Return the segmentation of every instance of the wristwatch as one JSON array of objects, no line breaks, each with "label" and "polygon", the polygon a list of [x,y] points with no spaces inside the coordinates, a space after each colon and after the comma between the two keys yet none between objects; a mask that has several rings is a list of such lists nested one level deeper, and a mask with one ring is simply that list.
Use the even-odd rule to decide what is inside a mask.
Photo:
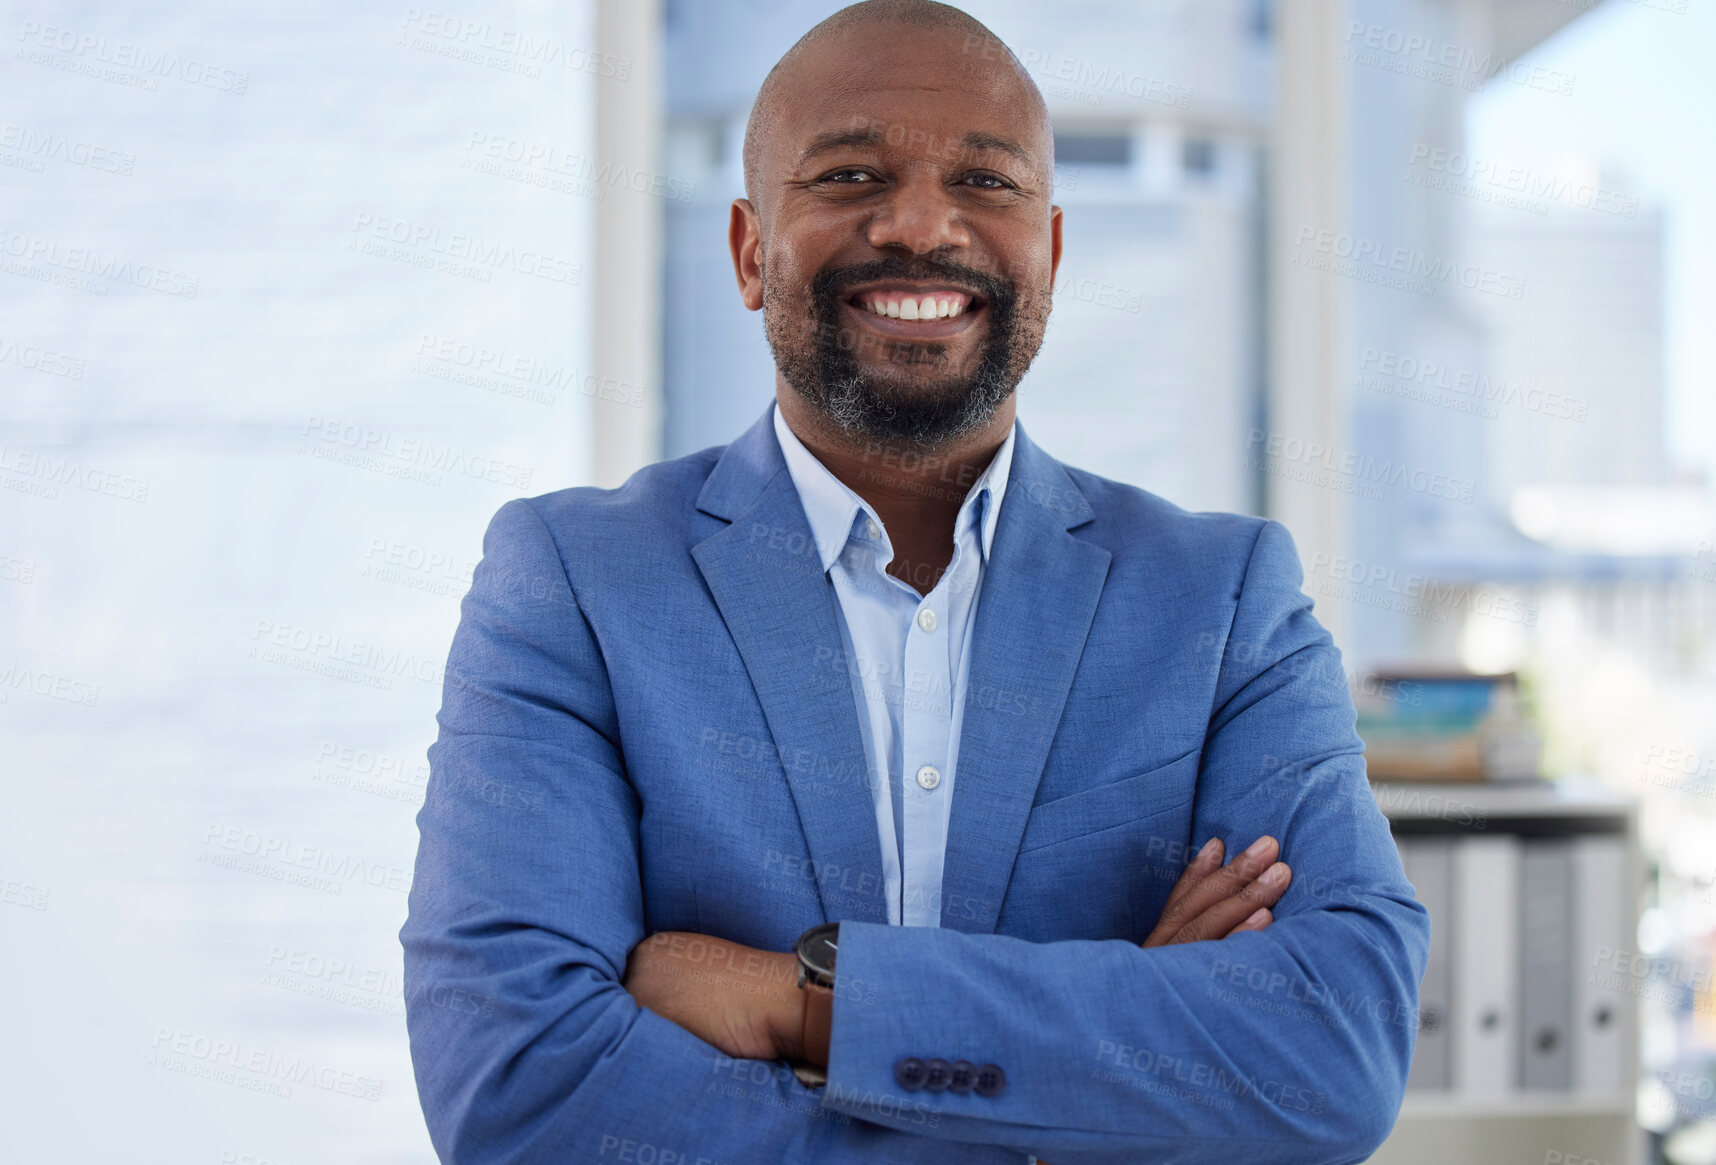
[{"label": "wristwatch", "polygon": [[834,985],[835,967],[838,944],[839,922],[816,925],[804,932],[797,941],[794,948],[798,961],[798,986],[802,989],[808,983],[831,990]]},{"label": "wristwatch", "polygon": [[[815,1050],[825,1061],[831,1035],[833,992],[838,944],[838,923],[828,923],[812,927],[801,935],[794,948],[798,963],[797,985],[806,993],[802,1042],[807,1054]],[[793,1070],[799,1080],[808,1087],[819,1087],[826,1083],[826,1066],[807,1062],[794,1063]]]}]

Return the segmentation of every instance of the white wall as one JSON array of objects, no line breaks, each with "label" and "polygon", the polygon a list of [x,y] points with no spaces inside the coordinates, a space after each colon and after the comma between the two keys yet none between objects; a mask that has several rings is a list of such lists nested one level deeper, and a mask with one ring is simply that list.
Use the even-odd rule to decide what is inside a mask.
[{"label": "white wall", "polygon": [[[8,6],[0,116],[0,827],[0,991],[12,1002],[0,1071],[7,1159],[23,1161],[432,1161],[410,1071],[399,994],[399,929],[414,852],[423,752],[433,737],[441,668],[486,519],[504,501],[587,479],[592,233],[599,181],[578,174],[593,148],[592,4],[461,4],[455,28],[396,5],[199,3]],[[473,170],[488,144],[553,152],[516,176]],[[333,1071],[331,1087],[279,1078],[296,1058]],[[398,247],[368,232],[395,222],[409,240]],[[229,1083],[192,1076],[197,1068],[238,1069]],[[398,768],[363,776],[378,754]]]}]

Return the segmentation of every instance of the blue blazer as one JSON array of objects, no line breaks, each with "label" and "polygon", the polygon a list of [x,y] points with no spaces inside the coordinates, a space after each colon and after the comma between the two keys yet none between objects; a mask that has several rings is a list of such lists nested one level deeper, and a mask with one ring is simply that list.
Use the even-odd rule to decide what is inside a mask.
[{"label": "blue blazer", "polygon": [[[733,444],[646,467],[617,490],[578,488],[506,503],[493,519],[450,652],[402,944],[409,1039],[428,1129],[442,1160],[467,1165],[620,1162],[654,1165],[918,1162],[1192,1162],[1362,1162],[1393,1127],[1413,1046],[1429,928],[1370,792],[1338,651],[1312,615],[1295,550],[1283,526],[1253,517],[1188,513],[1144,491],[1060,464],[1020,431],[975,630],[938,928],[887,926],[871,793],[834,596],[766,412]],[[630,949],[653,931],[693,931],[782,952],[810,925],[842,922],[827,1087],[807,1089],[783,1063],[735,1060],[635,1002],[620,984]],[[1232,854],[1265,833],[1277,836],[1295,877],[1266,932],[1148,950],[1140,947],[1195,847],[1219,836]],[[997,1065],[1005,1081],[993,1095],[903,1087],[907,1057]]]}]

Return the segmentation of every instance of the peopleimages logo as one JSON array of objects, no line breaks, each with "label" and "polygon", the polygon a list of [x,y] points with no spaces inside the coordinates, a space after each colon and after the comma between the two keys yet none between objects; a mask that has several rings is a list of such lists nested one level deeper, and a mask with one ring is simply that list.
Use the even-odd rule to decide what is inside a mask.
[{"label": "peopleimages logo", "polygon": [[439,226],[357,211],[352,230],[354,248],[365,237],[380,247],[370,253],[381,254],[388,243],[419,254],[425,266],[430,265],[434,256],[457,261],[482,274],[495,269],[509,270],[554,282],[575,285],[581,281],[583,265],[537,250],[519,247],[456,231],[443,231]]},{"label": "peopleimages logo", "polygon": [[1398,487],[1463,503],[1474,501],[1475,482],[1399,462],[1350,451],[1343,453],[1317,442],[1251,428],[1246,447],[1245,467],[1377,500],[1382,486]]},{"label": "peopleimages logo", "polygon": [[[66,162],[72,165],[128,176],[133,173],[136,155],[109,147],[37,130],[20,124],[8,123],[0,127],[0,149],[14,150],[37,164],[49,160]],[[30,167],[41,173],[41,167],[37,165]]]},{"label": "peopleimages logo", "polygon": [[[316,661],[358,669],[371,674],[366,677],[367,685],[388,688],[391,678],[408,678],[435,685],[442,684],[445,669],[438,656],[423,655],[365,639],[349,639],[345,636],[267,619],[258,619],[252,637],[251,657],[288,666]],[[306,666],[299,669],[335,674],[341,669]]]},{"label": "peopleimages logo", "polygon": [[471,454],[449,445],[441,445],[429,438],[411,437],[364,425],[311,416],[303,429],[300,452],[338,461],[332,454],[343,453],[351,455],[347,462],[362,468],[378,468],[395,476],[407,476],[406,470],[414,471],[436,486],[440,483],[438,474],[447,473],[519,488],[528,488],[534,469],[495,458]]},{"label": "peopleimages logo", "polygon": [[1293,263],[1372,281],[1384,281],[1377,276],[1389,276],[1404,281],[1402,289],[1428,295],[1436,284],[1456,283],[1466,289],[1521,301],[1526,287],[1523,278],[1476,265],[1428,255],[1413,248],[1401,246],[1386,247],[1379,241],[1306,225],[1299,229]]},{"label": "peopleimages logo", "polygon": [[73,459],[42,451],[21,449],[0,445],[0,487],[31,493],[52,500],[59,496],[58,487],[62,485],[141,504],[148,500],[150,482],[96,467],[88,466]]},{"label": "peopleimages logo", "polygon": [[[1641,201],[1637,196],[1623,194],[1592,183],[1518,166],[1510,166],[1419,142],[1410,151],[1408,165],[1423,167],[1426,177],[1434,176],[1497,188],[1508,193],[1636,219]],[[1465,193],[1456,186],[1448,186],[1450,192]]]},{"label": "peopleimages logo", "polygon": [[0,257],[19,262],[5,264],[7,272],[55,281],[46,269],[50,267],[72,276],[90,276],[91,280],[76,280],[65,285],[106,295],[107,285],[96,281],[105,280],[194,300],[199,290],[199,278],[156,265],[141,263],[93,247],[63,246],[56,240],[0,229]]},{"label": "peopleimages logo", "polygon": [[1528,412],[1583,423],[1589,415],[1589,400],[1525,386],[1521,383],[1487,376],[1468,369],[1453,369],[1444,363],[1368,346],[1361,352],[1360,372],[1386,378],[1394,384],[1386,387],[1368,378],[1360,379],[1360,386],[1441,403],[1454,399],[1469,400],[1474,406],[1463,411],[1485,410],[1482,415],[1494,418],[1496,405],[1512,405]]},{"label": "peopleimages logo", "polygon": [[27,343],[20,344],[16,339],[0,335],[0,363],[10,363],[22,368],[41,373],[74,380],[82,380],[85,372],[85,359]]},{"label": "peopleimages logo", "polygon": [[540,77],[542,65],[554,66],[571,73],[585,73],[623,81],[631,79],[632,59],[514,29],[497,27],[491,21],[470,19],[408,6],[401,19],[402,37],[416,33],[420,39],[402,40],[409,47],[421,49],[437,47],[473,54],[464,58],[483,64],[481,53],[488,52],[515,59],[518,71],[530,77]]},{"label": "peopleimages logo", "polygon": [[1363,64],[1475,90],[1492,76],[1529,88],[1569,96],[1574,90],[1576,75],[1507,58],[1423,34],[1351,20],[1347,28],[1348,59]]},{"label": "peopleimages logo", "polygon": [[555,393],[566,390],[632,407],[642,407],[646,389],[631,381],[579,370],[567,364],[509,350],[502,346],[476,343],[458,338],[422,333],[416,349],[413,371],[438,379],[465,384],[539,403],[552,404],[559,400]]},{"label": "peopleimages logo", "polygon": [[[1110,66],[1035,48],[1023,48],[1018,55],[1019,63],[1038,78],[1039,85],[1061,82],[1066,84],[1055,88],[1058,94],[1080,100],[1079,89],[1088,90],[1096,99],[1085,103],[1100,104],[1100,94],[1129,97],[1184,109],[1190,105],[1192,88]],[[999,63],[1009,51],[992,38],[976,34],[967,36],[962,51],[965,56]]]},{"label": "peopleimages logo", "polygon": [[[1447,610],[1458,610],[1527,626],[1536,626],[1541,605],[1501,592],[1475,588],[1466,583],[1436,579],[1385,565],[1318,552],[1314,556],[1308,574],[1308,583],[1315,585],[1316,593],[1367,605],[1398,609],[1404,613],[1421,614],[1438,622],[1445,621]],[[1391,599],[1403,600],[1400,604],[1390,603]]]},{"label": "peopleimages logo", "polygon": [[283,1053],[273,1049],[248,1046],[239,1041],[216,1038],[166,1026],[157,1026],[151,1047],[150,1065],[289,1098],[295,1085],[305,1085],[324,1092],[372,1101],[379,1100],[384,1084],[380,1079],[342,1070],[307,1055]]},{"label": "peopleimages logo", "polygon": [[[463,168],[599,199],[604,187],[623,187],[637,193],[690,203],[696,191],[696,182],[653,171],[628,169],[623,163],[599,160],[591,155],[569,152],[560,147],[482,131],[471,132],[465,148],[468,156]],[[571,183],[558,183],[556,179],[572,179]]]},{"label": "peopleimages logo", "polygon": [[142,74],[137,80],[148,82],[143,87],[154,90],[157,78],[168,78],[241,96],[246,92],[250,74],[173,52],[157,51],[130,42],[109,40],[106,36],[24,20],[16,38],[30,47],[59,53],[76,66],[72,71],[87,72],[95,68],[92,62]]},{"label": "peopleimages logo", "polygon": [[100,687],[62,674],[10,664],[0,671],[0,703],[7,702],[11,692],[22,692],[82,705],[94,707],[99,699]]}]

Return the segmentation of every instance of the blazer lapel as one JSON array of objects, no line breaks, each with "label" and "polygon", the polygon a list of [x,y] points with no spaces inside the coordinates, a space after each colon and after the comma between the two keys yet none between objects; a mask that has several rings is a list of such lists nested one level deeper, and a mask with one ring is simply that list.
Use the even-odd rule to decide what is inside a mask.
[{"label": "blazer lapel", "polygon": [[738,648],[781,757],[812,861],[825,921],[847,919],[887,922],[879,837],[870,780],[832,584],[824,574],[804,510],[773,431],[770,410],[724,452],[699,495],[697,508],[732,523],[693,547],[692,554]]},{"label": "blazer lapel", "polygon": [[[814,867],[825,919],[886,921],[880,840],[833,587],[823,572],[807,520],[766,412],[723,453],[698,496],[698,509],[731,523],[691,549],[740,653],[781,756]],[[1108,551],[1068,534],[1095,514],[1062,466],[1031,442],[1020,425],[1006,494],[978,603],[942,885],[942,926],[974,933],[992,932],[1035,794],[1111,562]]]},{"label": "blazer lapel", "polygon": [[1111,557],[1108,551],[1067,533],[1094,517],[1090,505],[1062,467],[1027,438],[1020,425],[1008,485],[978,601],[942,884],[942,926],[974,933],[992,933],[1046,758],[1104,585]]}]

